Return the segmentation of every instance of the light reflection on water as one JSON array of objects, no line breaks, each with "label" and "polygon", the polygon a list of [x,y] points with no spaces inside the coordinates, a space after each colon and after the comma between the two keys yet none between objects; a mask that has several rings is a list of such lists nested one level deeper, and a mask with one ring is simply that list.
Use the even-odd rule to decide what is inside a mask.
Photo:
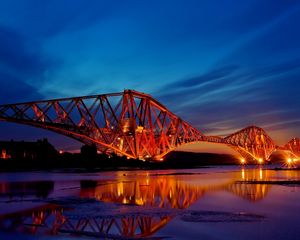
[{"label": "light reflection on water", "polygon": [[[246,201],[250,204],[255,204],[267,198],[274,185],[266,181],[299,181],[299,171],[274,171],[261,168],[247,168],[243,167],[239,169],[224,169],[216,171],[205,169],[177,171],[140,171],[105,173],[93,176],[89,179],[85,175],[83,180],[77,182],[76,189],[70,196],[67,190],[62,202],[52,196],[50,201],[42,200],[43,205],[35,208],[0,215],[0,226],[5,235],[14,232],[37,234],[41,237],[48,235],[56,236],[58,234],[71,234],[75,239],[88,236],[113,238],[122,237],[145,237],[156,235],[173,220],[178,221],[178,212],[186,211],[196,202],[201,204],[201,200],[216,193],[226,193],[236,197],[242,201]],[[35,197],[35,200],[44,199],[50,196],[59,182],[43,180],[36,182],[0,182],[0,194],[1,206],[12,206],[11,200],[27,201],[26,196]],[[102,178],[104,174],[109,174],[109,178]],[[84,211],[91,211],[91,214],[84,214]],[[69,185],[64,181],[64,186]],[[110,214],[105,213],[106,209]]]}]

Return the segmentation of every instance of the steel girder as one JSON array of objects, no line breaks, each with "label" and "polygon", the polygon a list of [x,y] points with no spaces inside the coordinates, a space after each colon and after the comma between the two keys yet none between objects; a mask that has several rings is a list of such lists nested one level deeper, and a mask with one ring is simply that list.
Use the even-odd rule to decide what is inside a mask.
[{"label": "steel girder", "polygon": [[150,96],[146,94],[131,90],[126,90],[123,92],[110,94],[58,99],[16,104],[0,105],[0,120],[25,124],[47,129],[70,137],[80,141],[86,144],[90,144],[94,143],[100,151],[105,152],[112,151],[130,158],[149,159],[154,159],[158,160],[178,146],[185,143],[202,140],[203,134],[171,112],[164,106]]},{"label": "steel girder", "polygon": [[[200,141],[225,144],[231,147],[245,158],[259,160],[268,160],[273,151],[277,148],[273,141],[262,128],[251,126],[243,129],[224,138],[216,136],[205,136],[198,130],[171,112],[163,105],[147,94],[131,90],[124,90],[124,92],[89,96],[39,101],[15,104],[0,105],[0,120],[24,124],[46,129],[68,136],[86,144],[95,144],[99,151],[106,153],[112,152],[132,158],[139,159],[149,159],[160,160],[168,153],[183,144]],[[295,155],[300,156],[299,139],[295,138],[282,148],[291,152]]]},{"label": "steel girder", "polygon": [[288,150],[298,157],[300,157],[300,139],[298,138],[294,138],[290,140],[284,147],[287,151]]},{"label": "steel girder", "polygon": [[250,126],[243,129],[224,138],[224,142],[237,151],[244,157],[249,159],[250,158],[257,160],[268,160],[270,156],[276,148],[276,146],[274,142],[267,134],[263,129],[255,126]]}]

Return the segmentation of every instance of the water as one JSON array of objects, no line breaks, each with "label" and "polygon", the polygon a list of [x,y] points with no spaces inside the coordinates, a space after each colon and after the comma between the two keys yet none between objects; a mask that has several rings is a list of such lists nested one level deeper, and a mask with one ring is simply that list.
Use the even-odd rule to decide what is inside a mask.
[{"label": "water", "polygon": [[300,234],[299,223],[300,190],[299,186],[300,171],[294,170],[275,171],[262,168],[233,166],[196,169],[139,171],[125,171],[90,173],[31,172],[21,173],[0,173],[0,239],[143,239],[275,239],[299,239]]}]

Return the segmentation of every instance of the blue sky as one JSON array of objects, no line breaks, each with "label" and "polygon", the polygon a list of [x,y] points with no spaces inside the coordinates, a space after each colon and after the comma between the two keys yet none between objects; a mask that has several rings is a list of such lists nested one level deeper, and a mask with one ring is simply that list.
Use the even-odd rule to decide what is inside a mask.
[{"label": "blue sky", "polygon": [[[227,0],[223,1],[212,0],[202,1],[177,0],[167,1],[99,1],[59,0],[45,1],[33,0],[21,1],[0,1],[0,103],[10,103],[22,101],[113,92],[134,89],[151,94],[175,113],[207,134],[226,135],[249,125],[257,125],[265,128],[277,143],[283,144],[295,136],[300,136],[300,96],[300,2],[295,0],[275,1],[248,0],[242,1]],[[79,144],[50,132],[7,123],[0,123],[0,139],[18,139],[33,140],[46,136],[57,146],[68,149],[76,148]]]}]

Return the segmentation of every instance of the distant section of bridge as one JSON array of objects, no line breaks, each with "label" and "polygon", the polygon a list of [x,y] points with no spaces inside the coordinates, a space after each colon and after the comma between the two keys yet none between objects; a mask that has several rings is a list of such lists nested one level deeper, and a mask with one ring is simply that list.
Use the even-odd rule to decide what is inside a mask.
[{"label": "distant section of bridge", "polygon": [[206,136],[200,131],[170,111],[150,95],[132,90],[125,90],[125,92],[88,96],[56,99],[13,104],[0,105],[0,120],[24,124],[46,129],[62,134],[77,140],[86,144],[95,144],[99,151],[106,153],[112,152],[132,158],[146,160],[162,160],[165,155],[179,146],[185,144],[196,142],[209,142],[229,145],[246,159],[252,159],[260,161],[268,160],[271,154],[278,148],[283,149],[290,152],[291,156],[296,157],[300,157],[300,142],[298,138],[293,139],[283,147],[278,147],[262,128],[251,126],[230,135],[224,138],[216,136]]}]

